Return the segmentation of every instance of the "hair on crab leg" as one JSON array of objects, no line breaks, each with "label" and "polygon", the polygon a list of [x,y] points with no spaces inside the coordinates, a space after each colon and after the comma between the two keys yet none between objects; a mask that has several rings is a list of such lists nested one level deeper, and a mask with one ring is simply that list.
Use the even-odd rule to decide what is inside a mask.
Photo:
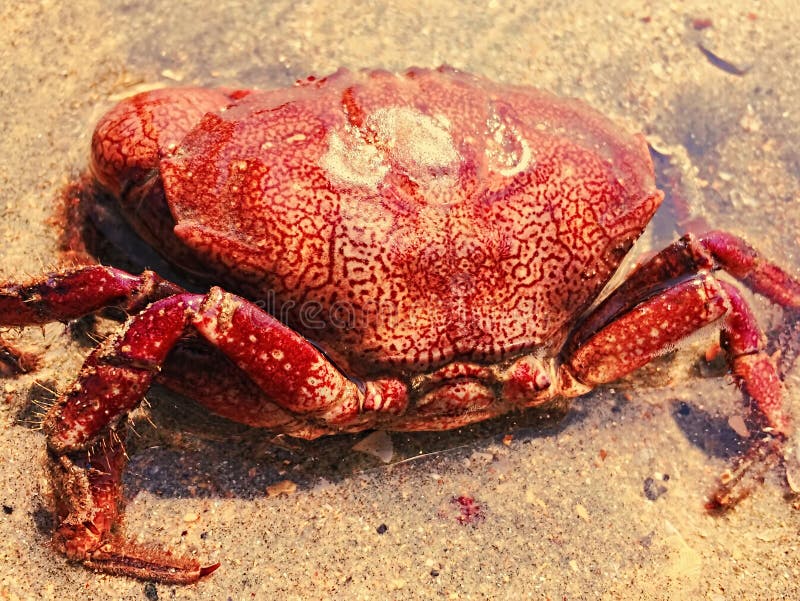
[{"label": "hair on crab leg", "polygon": [[[657,262],[669,259],[670,255],[665,254],[656,258],[631,279],[640,285],[629,290],[632,301],[625,303],[613,296],[577,329],[579,340],[568,343],[563,368],[580,381],[595,385],[612,381],[636,369],[697,330],[722,318],[720,336],[721,344],[737,385],[749,406],[751,419],[759,425],[751,438],[749,450],[722,479],[707,507],[718,510],[731,507],[747,495],[766,470],[781,458],[782,444],[791,428],[783,406],[782,384],[774,361],[764,352],[765,338],[750,308],[736,287],[717,279],[707,270],[701,270],[692,277],[674,280],[672,286],[665,289],[654,288],[650,277],[641,277],[650,270],[663,270]],[[784,280],[780,275],[776,278],[755,277],[747,282],[759,281],[759,292],[768,292],[772,301],[797,302],[793,294],[799,288],[795,280]],[[683,275],[679,269],[667,267],[667,273]],[[651,336],[637,335],[641,331],[650,332]],[[776,281],[781,285],[775,286],[763,283]],[[677,314],[672,307],[679,307]]]},{"label": "hair on crab leg", "polygon": [[50,465],[52,479],[54,486],[59,524],[54,535],[54,545],[70,559],[83,562],[87,567],[115,574],[155,580],[167,583],[191,583],[218,568],[218,563],[203,567],[194,559],[174,556],[167,552],[135,545],[121,538],[113,529],[120,513],[122,471],[128,459],[116,434],[110,433],[95,444],[92,450],[71,455],[53,456]]},{"label": "hair on crab leg", "polygon": [[117,574],[172,583],[190,583],[216,569],[218,564],[203,567],[195,559],[176,557],[167,552],[137,546],[124,539],[114,527],[119,518],[122,495],[121,475],[128,456],[115,426],[140,402],[170,350],[188,327],[188,316],[202,301],[202,295],[181,294],[169,297],[155,303],[128,321],[122,333],[109,338],[87,358],[77,383],[57,400],[46,420],[51,473],[54,485],[59,523],[54,538],[55,546],[71,559],[80,561],[89,567]]}]

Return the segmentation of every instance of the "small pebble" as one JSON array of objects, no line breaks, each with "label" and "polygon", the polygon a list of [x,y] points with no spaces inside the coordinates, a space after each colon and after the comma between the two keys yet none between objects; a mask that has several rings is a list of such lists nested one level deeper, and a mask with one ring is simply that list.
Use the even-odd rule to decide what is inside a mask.
[{"label": "small pebble", "polygon": [[728,418],[728,424],[736,433],[739,436],[746,439],[750,437],[750,432],[748,428],[742,415],[733,415]]},{"label": "small pebble", "polygon": [[405,588],[406,584],[406,580],[398,578],[391,581],[389,585],[391,590],[395,591]]},{"label": "small pebble", "polygon": [[158,592],[155,584],[151,582],[147,582],[144,587],[144,593],[146,598],[150,601],[158,601],[159,597],[158,596]]},{"label": "small pebble", "polygon": [[667,492],[666,486],[657,483],[657,482],[653,477],[649,477],[644,480],[643,486],[644,494],[648,500],[654,501]]},{"label": "small pebble", "polygon": [[267,487],[266,492],[268,497],[276,497],[282,495],[289,495],[294,494],[298,485],[290,480],[283,480]]},{"label": "small pebble", "polygon": [[389,434],[384,431],[377,431],[368,435],[363,439],[352,447],[355,451],[364,453],[376,457],[385,463],[390,463],[394,455],[393,443]]}]

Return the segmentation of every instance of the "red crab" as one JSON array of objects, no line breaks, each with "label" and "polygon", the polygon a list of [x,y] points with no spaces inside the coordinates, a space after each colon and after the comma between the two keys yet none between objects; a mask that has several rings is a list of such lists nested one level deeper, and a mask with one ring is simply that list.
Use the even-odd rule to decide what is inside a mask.
[{"label": "red crab", "polygon": [[[432,70],[339,72],[324,79],[309,78],[290,88],[267,91],[172,89],[147,92],[122,102],[101,120],[93,137],[91,170],[99,183],[119,199],[121,209],[140,235],[178,266],[216,285],[205,294],[190,293],[146,270],[141,276],[98,265],[51,274],[35,283],[0,287],[0,325],[24,325],[67,320],[114,305],[131,313],[124,326],[89,355],[76,382],[56,401],[45,422],[57,507],[56,546],[70,558],[104,571],[167,582],[190,582],[217,568],[132,545],[111,530],[118,518],[124,455],[117,431],[155,379],[192,397],[211,411],[242,422],[303,438],[369,429],[420,430],[453,428],[562,397],[573,397],[632,372],[706,324],[720,322],[722,347],[757,424],[748,461],[776,453],[790,426],[781,406],[781,382],[752,312],[736,288],[712,275],[720,268],[794,315],[800,308],[800,283],[732,234],[716,232],[682,238],[642,264],[598,305],[598,297],[662,201],[643,136],[630,136],[585,104],[526,87],[503,85],[447,68]],[[228,358],[214,366],[189,360],[182,345],[188,335],[202,340]],[[734,503],[740,494],[726,483],[710,502],[721,507]]]}]

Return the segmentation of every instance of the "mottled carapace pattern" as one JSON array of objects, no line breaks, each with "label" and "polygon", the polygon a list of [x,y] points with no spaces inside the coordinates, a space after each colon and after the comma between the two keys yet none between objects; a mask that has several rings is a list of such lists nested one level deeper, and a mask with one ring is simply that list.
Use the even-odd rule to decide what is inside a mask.
[{"label": "mottled carapace pattern", "polygon": [[[238,288],[321,346],[352,372],[363,375],[403,368],[416,373],[454,360],[494,361],[523,350],[560,347],[575,315],[595,298],[660,202],[643,138],[629,135],[580,101],[558,99],[543,91],[500,84],[446,68],[435,71],[415,69],[398,76],[384,71],[339,72],[325,79],[303,81],[295,87],[271,91],[220,93],[187,89],[170,141],[184,139],[173,155],[161,161],[160,171],[179,242],[167,236],[157,241],[164,247],[185,243],[213,268],[215,281],[226,281],[226,273],[234,271]],[[213,104],[231,107],[207,113],[184,138],[185,114]],[[94,172],[103,173],[105,163],[135,165],[135,149],[132,157],[99,153]],[[152,106],[137,108],[145,135]],[[106,143],[115,136],[101,126],[99,139]]]}]

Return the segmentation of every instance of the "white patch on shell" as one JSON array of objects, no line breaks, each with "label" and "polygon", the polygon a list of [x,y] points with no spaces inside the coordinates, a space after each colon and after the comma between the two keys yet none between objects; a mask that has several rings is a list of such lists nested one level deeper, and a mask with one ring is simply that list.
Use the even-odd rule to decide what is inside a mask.
[{"label": "white patch on shell", "polygon": [[328,151],[320,158],[320,166],[327,171],[328,176],[333,183],[345,187],[365,187],[374,189],[383,179],[389,168],[377,149],[362,139],[353,128],[348,126],[340,130],[332,130],[327,137]]},{"label": "white patch on shell", "polygon": [[331,181],[346,188],[355,186],[376,189],[393,165],[421,186],[428,188],[434,185],[450,184],[457,174],[457,168],[460,158],[450,131],[451,124],[447,118],[441,115],[432,116],[410,107],[389,107],[379,109],[367,116],[362,130],[349,125],[330,131],[327,138],[328,150],[320,160],[320,165],[326,170]]},{"label": "white patch on shell", "polygon": [[530,168],[533,162],[533,153],[529,142],[520,133],[517,128],[504,120],[496,113],[492,113],[487,120],[486,124],[489,135],[485,152],[489,168],[498,172],[505,177],[511,177]]},{"label": "white patch on shell", "polygon": [[378,145],[385,147],[397,163],[412,176],[431,170],[439,171],[447,169],[459,160],[459,155],[455,148],[454,141],[450,132],[451,125],[447,117],[426,115],[418,110],[408,107],[390,107],[375,111],[366,120],[367,127],[376,132]]}]

